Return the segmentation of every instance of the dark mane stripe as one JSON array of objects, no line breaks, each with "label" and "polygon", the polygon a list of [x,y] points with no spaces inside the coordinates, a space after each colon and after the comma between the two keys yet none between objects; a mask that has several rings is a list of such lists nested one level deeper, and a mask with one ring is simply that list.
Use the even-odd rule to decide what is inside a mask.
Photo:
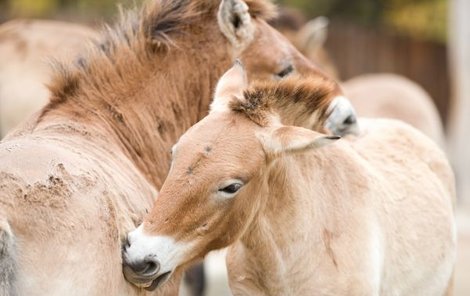
[{"label": "dark mane stripe", "polygon": [[269,122],[270,114],[276,113],[280,115],[282,121],[289,124],[299,124],[311,117],[314,112],[318,117],[318,124],[323,123],[327,115],[327,110],[336,92],[336,86],[333,81],[329,81],[318,77],[303,77],[293,76],[277,82],[262,82],[254,83],[249,89],[244,92],[244,100],[233,100],[230,104],[231,109],[236,112],[242,113],[260,126],[266,126]]}]

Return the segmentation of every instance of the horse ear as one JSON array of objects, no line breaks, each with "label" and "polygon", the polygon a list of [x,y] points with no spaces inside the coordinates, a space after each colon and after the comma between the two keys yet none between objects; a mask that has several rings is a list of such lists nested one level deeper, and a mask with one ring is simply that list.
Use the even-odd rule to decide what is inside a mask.
[{"label": "horse ear", "polygon": [[329,19],[323,16],[320,16],[311,20],[304,25],[297,35],[297,38],[299,46],[303,52],[311,53],[309,52],[315,52],[324,46],[324,44],[327,38]]},{"label": "horse ear", "polygon": [[305,128],[293,126],[281,126],[275,128],[268,133],[258,134],[258,136],[266,152],[273,154],[300,152],[309,149],[316,149],[332,143],[341,138],[338,136],[329,136]]},{"label": "horse ear", "polygon": [[236,60],[235,64],[226,72],[224,74],[219,80],[216,87],[214,99],[212,103],[210,108],[211,112],[216,111],[221,111],[228,110],[229,101],[235,98],[241,100],[243,97],[243,92],[247,87],[248,84],[247,81],[246,73],[242,64],[239,60]]},{"label": "horse ear", "polygon": [[218,20],[219,28],[226,37],[239,52],[239,53],[253,40],[255,28],[250,15],[248,6],[243,0],[222,0],[218,12]]}]

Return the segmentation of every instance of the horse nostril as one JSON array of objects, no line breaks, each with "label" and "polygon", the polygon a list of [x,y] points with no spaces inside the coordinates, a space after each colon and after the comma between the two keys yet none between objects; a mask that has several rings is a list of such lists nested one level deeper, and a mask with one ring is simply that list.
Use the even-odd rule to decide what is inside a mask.
[{"label": "horse nostril", "polygon": [[159,266],[158,262],[152,261],[148,261],[147,263],[147,267],[146,267],[148,272],[154,273],[154,271],[156,271],[159,267]]},{"label": "horse nostril", "polygon": [[136,261],[128,263],[129,267],[137,274],[144,276],[151,276],[155,274],[159,271],[160,265],[158,261],[159,260],[156,260],[155,256],[149,255],[144,258],[144,260],[140,261]]},{"label": "horse nostril", "polygon": [[122,243],[122,250],[123,254],[129,247],[130,249],[130,243],[128,237],[126,237]]},{"label": "horse nostril", "polygon": [[349,125],[352,124],[356,123],[357,120],[355,116],[353,115],[349,115],[343,122],[343,124]]}]

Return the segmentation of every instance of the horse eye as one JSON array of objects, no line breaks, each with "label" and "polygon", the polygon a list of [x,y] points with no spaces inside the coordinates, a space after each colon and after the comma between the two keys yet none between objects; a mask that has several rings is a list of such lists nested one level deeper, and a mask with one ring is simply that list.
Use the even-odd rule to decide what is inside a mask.
[{"label": "horse eye", "polygon": [[286,76],[294,71],[294,69],[292,65],[290,65],[288,66],[280,72],[276,74],[278,77],[282,78]]},{"label": "horse eye", "polygon": [[220,192],[223,192],[229,194],[233,194],[237,192],[242,186],[242,184],[240,183],[233,183],[223,188],[219,189]]}]

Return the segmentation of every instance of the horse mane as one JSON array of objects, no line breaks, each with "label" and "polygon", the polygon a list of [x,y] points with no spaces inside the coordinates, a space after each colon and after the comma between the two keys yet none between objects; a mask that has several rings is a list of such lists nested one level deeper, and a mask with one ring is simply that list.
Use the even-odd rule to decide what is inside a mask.
[{"label": "horse mane", "polygon": [[[104,88],[101,80],[124,80],[127,73],[138,66],[145,66],[140,68],[154,69],[153,65],[158,61],[156,54],[164,55],[171,47],[179,47],[175,42],[175,37],[204,15],[208,14],[215,17],[216,13],[221,0],[154,0],[146,2],[140,10],[136,8],[127,10],[120,9],[120,18],[113,27],[107,26],[103,29],[99,40],[93,40],[86,53],[76,59],[75,63],[56,61],[52,61],[53,71],[53,76],[48,86],[51,93],[50,104],[46,109],[50,109],[54,106],[74,97],[85,88],[80,85],[85,83],[88,89]],[[268,20],[276,15],[276,6],[268,0],[245,0],[253,18]],[[109,93],[110,89],[102,89],[101,93]],[[103,75],[104,68],[107,72]]]},{"label": "horse mane", "polygon": [[272,114],[276,113],[280,115],[282,121],[290,124],[295,123],[300,124],[312,117],[313,113],[317,115],[315,124],[321,124],[326,120],[328,108],[334,96],[336,86],[334,82],[317,76],[302,77],[298,76],[292,76],[279,81],[255,82],[244,92],[244,100],[231,100],[230,107],[232,111],[243,114],[260,126],[267,126],[272,118]]},{"label": "horse mane", "polygon": [[301,12],[297,10],[290,8],[282,6],[283,7],[279,7],[277,15],[273,18],[269,20],[269,24],[275,28],[281,31],[285,30],[294,31],[299,31],[303,27],[306,22],[305,18]]}]

